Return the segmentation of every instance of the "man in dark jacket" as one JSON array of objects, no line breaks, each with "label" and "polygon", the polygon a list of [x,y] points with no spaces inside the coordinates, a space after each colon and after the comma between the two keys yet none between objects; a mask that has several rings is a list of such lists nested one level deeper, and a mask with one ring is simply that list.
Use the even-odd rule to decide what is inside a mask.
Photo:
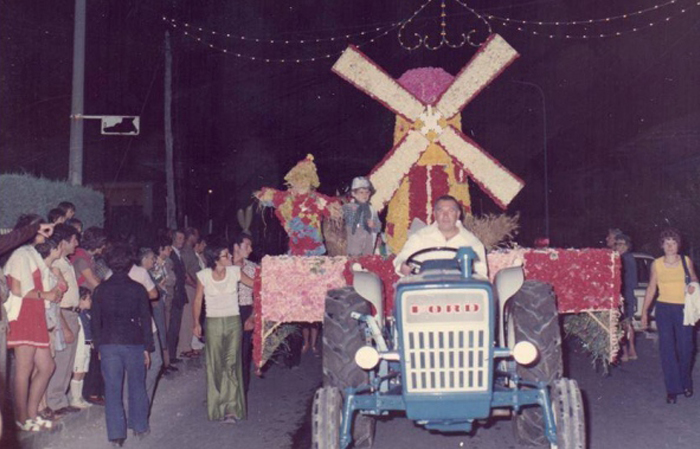
[{"label": "man in dark jacket", "polygon": [[105,384],[105,414],[108,438],[115,446],[121,447],[126,439],[127,427],[123,402],[123,381],[125,374],[128,381],[128,423],[137,438],[142,438],[149,434],[148,417],[149,402],[145,382],[146,370],[150,364],[150,354],[154,349],[153,335],[151,329],[151,315],[148,294],[143,286],[129,278],[128,273],[133,263],[133,254],[127,245],[117,244],[104,257],[113,274],[110,278],[98,285],[93,294],[92,316],[91,325],[93,341],[100,354],[102,372]]},{"label": "man in dark jacket", "polygon": [[631,251],[632,244],[630,237],[624,234],[618,234],[615,241],[615,250],[620,254],[622,265],[622,285],[623,305],[622,325],[625,336],[625,340],[621,342],[622,350],[621,361],[625,362],[629,360],[633,360],[637,359],[637,355],[635,347],[635,333],[633,323],[634,315],[636,311],[637,303],[637,299],[634,292],[638,282],[636,261]]}]

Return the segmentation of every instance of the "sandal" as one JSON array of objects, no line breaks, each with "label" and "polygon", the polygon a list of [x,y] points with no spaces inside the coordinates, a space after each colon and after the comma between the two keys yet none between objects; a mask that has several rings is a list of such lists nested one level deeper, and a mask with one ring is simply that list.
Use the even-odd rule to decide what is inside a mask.
[{"label": "sandal", "polygon": [[221,421],[222,423],[227,424],[234,424],[238,423],[239,420],[234,416],[232,415],[226,415]]},{"label": "sandal", "polygon": [[34,419],[34,423],[40,427],[40,428],[50,430],[53,426],[53,422],[45,419],[40,416],[38,416]]},{"label": "sandal", "polygon": [[31,419],[27,419],[24,423],[20,423],[19,421],[16,421],[17,428],[22,431],[25,431],[38,432],[42,430],[41,426]]}]

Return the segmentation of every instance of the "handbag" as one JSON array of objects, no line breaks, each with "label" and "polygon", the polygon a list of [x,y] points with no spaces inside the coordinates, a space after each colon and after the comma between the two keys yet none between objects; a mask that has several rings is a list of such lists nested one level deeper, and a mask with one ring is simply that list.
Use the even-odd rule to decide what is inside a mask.
[{"label": "handbag", "polygon": [[684,315],[683,324],[686,326],[694,326],[697,321],[700,320],[700,292],[698,291],[699,285],[695,283],[695,289],[693,293],[691,293],[686,289],[691,283],[690,273],[684,256],[682,256],[682,262],[685,274],[685,282],[686,288],[684,300]]}]

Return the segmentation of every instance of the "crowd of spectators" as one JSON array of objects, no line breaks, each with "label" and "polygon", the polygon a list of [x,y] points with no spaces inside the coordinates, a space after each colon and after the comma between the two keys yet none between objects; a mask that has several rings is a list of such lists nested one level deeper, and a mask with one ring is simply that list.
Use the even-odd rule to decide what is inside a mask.
[{"label": "crowd of spectators", "polygon": [[[251,333],[254,327],[251,285],[256,266],[248,260],[252,249],[252,237],[244,233],[231,241],[202,237],[196,228],[159,232],[155,240],[138,246],[133,240],[109,239],[104,229],[97,227],[84,228],[72,203],[64,202],[49,211],[47,219],[33,214],[22,215],[11,232],[0,237],[0,290],[3,307],[1,315],[6,325],[12,372],[0,373],[0,378],[11,379],[10,387],[14,420],[21,431],[38,432],[51,429],[56,421],[69,414],[94,406],[105,406],[107,438],[116,447],[122,447],[129,427],[137,439],[148,436],[150,407],[157,398],[157,385],[163,379],[173,378],[184,358],[199,358],[204,352],[207,359],[208,407],[210,419],[231,423],[246,417],[245,400],[251,367]],[[211,341],[205,352],[204,340],[207,336]]]}]

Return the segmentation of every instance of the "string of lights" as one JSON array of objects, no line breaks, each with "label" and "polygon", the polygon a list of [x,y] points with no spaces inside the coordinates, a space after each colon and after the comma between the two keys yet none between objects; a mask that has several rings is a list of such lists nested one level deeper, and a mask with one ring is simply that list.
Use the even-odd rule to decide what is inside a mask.
[{"label": "string of lights", "polygon": [[276,39],[253,37],[242,35],[220,32],[213,30],[207,30],[202,27],[196,26],[186,22],[180,22],[174,19],[163,16],[161,19],[173,28],[180,28],[190,30],[189,32],[198,32],[214,36],[223,37],[229,39],[249,42],[269,44],[281,44],[285,45],[296,44],[307,44],[328,42],[332,42],[370,35],[373,33],[392,29],[397,27],[402,22],[395,22],[353,33],[319,38],[293,39],[287,38],[278,38]]},{"label": "string of lights", "polygon": [[[467,12],[460,14],[447,14],[447,0],[440,0],[440,13],[435,17],[419,17],[429,5],[437,0],[426,0],[405,20],[385,23],[355,32],[323,37],[295,38],[265,38],[215,31],[167,17],[163,16],[162,20],[174,30],[179,31],[186,37],[217,51],[240,58],[255,61],[283,63],[315,62],[332,58],[340,55],[342,51],[327,53],[312,57],[294,58],[273,58],[242,53],[214,43],[216,39],[241,43],[253,43],[288,46],[297,45],[323,44],[345,41],[355,38],[367,38],[356,47],[366,46],[398,29],[397,37],[401,47],[411,52],[422,47],[432,51],[445,47],[456,49],[468,44],[478,48],[484,40],[478,42],[473,38],[477,32],[476,26],[483,27],[484,37],[493,33],[493,22],[516,31],[549,38],[578,39],[611,38],[638,32],[668,22],[700,5],[700,0],[690,0],[687,4],[683,4],[683,0],[671,0],[631,12],[602,18],[567,21],[546,21],[515,19],[475,10],[468,5],[466,0],[453,1]],[[439,38],[434,45],[429,34],[412,33],[413,44],[407,43],[408,26],[439,19]],[[459,34],[460,40],[454,41],[448,37],[448,17],[454,18],[471,17],[476,24],[468,31]],[[625,29],[610,30],[606,28],[615,23],[629,23]],[[662,11],[664,16],[641,22],[649,14],[660,14]],[[585,27],[582,31],[569,32],[565,27]],[[668,13],[669,7],[675,6],[681,8]]]},{"label": "string of lights", "polygon": [[[475,29],[471,29],[468,33],[461,33],[461,42],[455,44],[449,40],[447,30],[447,9],[446,0],[441,0],[440,5],[440,30],[439,34],[440,38],[438,43],[433,46],[430,42],[430,36],[426,34],[422,35],[416,32],[412,33],[415,40],[415,44],[408,44],[404,35],[407,26],[414,24],[415,19],[435,0],[428,0],[414,11],[410,17],[401,23],[398,33],[398,40],[400,45],[405,49],[409,51],[413,51],[423,47],[427,49],[435,51],[445,46],[455,49],[460,48],[467,44],[477,47],[481,45],[472,39]],[[491,24],[479,13],[460,0],[454,0],[464,8],[479,21],[481,21],[487,31],[486,35],[492,34]]]},{"label": "string of lights", "polygon": [[658,4],[651,7],[638,10],[633,12],[602,18],[571,21],[540,21],[515,19],[507,17],[497,16],[492,14],[484,13],[482,14],[489,19],[507,23],[512,23],[537,26],[560,26],[583,25],[589,25],[597,23],[607,23],[618,20],[622,20],[632,18],[636,16],[640,16],[647,13],[657,11],[662,8],[676,4],[679,0],[671,0],[662,4]]},{"label": "string of lights", "polygon": [[[475,10],[471,8],[464,2],[460,0],[455,0],[456,2],[469,12],[475,16],[478,20],[482,22],[485,26],[487,30],[487,36],[492,34],[493,32],[491,25],[486,18]],[[476,43],[471,40],[471,35],[477,31],[472,29],[467,35],[470,45],[477,47],[481,46],[481,43]]]},{"label": "string of lights", "polygon": [[[342,51],[334,52],[312,57],[294,58],[274,58],[251,55],[231,50],[215,44],[209,41],[195,32],[200,32],[207,36],[219,36],[223,33],[209,33],[199,27],[183,26],[179,26],[178,24],[163,17],[163,20],[175,30],[180,30],[184,36],[213,50],[242,59],[270,63],[297,63],[316,62],[336,57],[340,55]],[[382,32],[362,42],[354,45],[359,48],[368,45],[385,36],[399,26],[401,22],[397,22],[390,27],[378,27]],[[305,39],[304,42],[290,40],[289,43],[307,44],[317,42],[316,39]],[[366,37],[379,29],[375,29],[368,32],[361,32],[356,35]],[[280,43],[287,44],[284,40],[274,39],[275,43]],[[333,41],[338,41],[343,39],[343,37],[336,37]],[[226,37],[226,32],[222,34]],[[191,30],[195,30],[194,34]]]},{"label": "string of lights", "polygon": [[489,18],[498,22],[507,28],[538,36],[543,36],[552,39],[558,38],[569,39],[580,39],[611,38],[635,33],[669,22],[675,18],[685,14],[690,11],[692,7],[700,6],[700,1],[696,1],[692,4],[681,8],[673,14],[668,14],[656,19],[634,25],[630,24],[627,28],[610,31],[593,29],[578,33],[543,31],[539,29],[532,29],[522,25],[555,27],[568,26],[577,26],[602,25],[617,21],[635,17],[639,18],[642,14],[660,10],[663,6],[670,6],[679,2],[677,0],[673,0],[666,3],[627,14],[599,19],[590,19],[582,21],[556,22],[523,21],[503,18],[485,14]]}]

